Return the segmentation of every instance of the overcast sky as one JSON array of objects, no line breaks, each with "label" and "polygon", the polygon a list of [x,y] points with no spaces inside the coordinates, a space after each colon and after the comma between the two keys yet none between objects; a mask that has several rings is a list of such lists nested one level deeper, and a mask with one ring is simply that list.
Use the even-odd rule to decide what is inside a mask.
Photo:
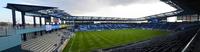
[{"label": "overcast sky", "polygon": [[[11,21],[11,10],[9,10],[2,7],[5,7],[7,3],[12,3],[25,4],[38,5],[45,6],[49,6],[58,7],[60,9],[64,10],[68,13],[72,15],[79,16],[100,16],[115,17],[132,18],[137,18],[151,15],[156,14],[172,11],[177,10],[172,7],[158,0],[0,0],[0,21],[12,22]],[[21,13],[17,12],[17,21],[20,21],[20,14]],[[26,16],[26,21],[31,22],[31,18]]]}]

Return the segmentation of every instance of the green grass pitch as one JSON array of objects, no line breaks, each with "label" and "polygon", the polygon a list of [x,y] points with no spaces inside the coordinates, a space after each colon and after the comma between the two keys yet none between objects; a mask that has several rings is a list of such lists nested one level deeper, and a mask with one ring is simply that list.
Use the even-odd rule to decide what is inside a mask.
[{"label": "green grass pitch", "polygon": [[90,52],[94,50],[106,48],[108,48],[112,47],[126,44],[130,43],[134,43],[135,42],[147,40],[157,36],[162,36],[167,34],[170,32],[155,30],[150,30],[134,29],[125,29],[121,30],[110,30],[94,31],[88,31],[76,32],[76,35],[72,38],[70,40],[67,45],[64,49],[63,52]]}]

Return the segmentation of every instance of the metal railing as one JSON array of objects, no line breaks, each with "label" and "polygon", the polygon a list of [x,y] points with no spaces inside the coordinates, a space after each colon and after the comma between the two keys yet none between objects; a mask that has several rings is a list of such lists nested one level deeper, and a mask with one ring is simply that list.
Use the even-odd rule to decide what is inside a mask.
[{"label": "metal railing", "polygon": [[194,48],[192,48],[193,46],[194,44],[195,46],[196,40],[199,36],[198,34],[200,33],[200,29],[198,29],[194,36],[193,36],[187,44],[182,50],[181,52],[192,52]]},{"label": "metal railing", "polygon": [[7,31],[4,27],[0,27],[0,37],[8,36],[7,35]]},{"label": "metal railing", "polygon": [[16,33],[15,29],[8,27],[0,27],[0,37],[6,37],[12,35]]}]

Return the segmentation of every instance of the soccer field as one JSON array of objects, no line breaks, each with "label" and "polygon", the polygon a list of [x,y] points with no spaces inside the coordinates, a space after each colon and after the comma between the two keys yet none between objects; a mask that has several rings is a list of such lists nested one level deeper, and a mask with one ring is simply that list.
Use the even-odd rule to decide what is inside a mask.
[{"label": "soccer field", "polygon": [[95,31],[88,31],[76,32],[76,35],[72,38],[71,39],[68,43],[66,47],[65,47],[63,52],[88,52],[93,51],[99,49],[108,48],[112,47],[126,44],[130,43],[134,43],[135,42],[147,40],[154,37],[158,36],[162,36],[167,34],[170,32],[155,30],[149,30],[133,29],[125,29],[121,30],[111,30]]}]

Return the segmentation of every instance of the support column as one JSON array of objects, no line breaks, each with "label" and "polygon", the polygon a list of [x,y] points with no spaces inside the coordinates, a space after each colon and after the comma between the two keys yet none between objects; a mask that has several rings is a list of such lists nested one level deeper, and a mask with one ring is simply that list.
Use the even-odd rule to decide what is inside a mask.
[{"label": "support column", "polygon": [[[26,25],[25,20],[25,12],[21,12],[22,20],[22,26],[24,30]],[[26,34],[25,33],[21,35],[23,35],[23,40],[26,41],[27,39]]]},{"label": "support column", "polygon": [[41,27],[42,25],[42,17],[39,17],[39,21]]},{"label": "support column", "polygon": [[[42,25],[42,17],[39,17],[40,28]],[[41,37],[43,35],[43,31],[41,31],[40,33]]]},{"label": "support column", "polygon": [[36,26],[36,18],[37,17],[33,16],[33,24],[35,28]]},{"label": "support column", "polygon": [[46,26],[47,24],[46,19],[44,19],[45,23]]},{"label": "support column", "polygon": [[22,34],[23,36],[23,40],[26,41],[27,39],[26,35],[27,36],[26,34]]},{"label": "support column", "polygon": [[12,17],[13,27],[17,26],[16,25],[16,15],[15,10],[12,10]]},{"label": "support column", "polygon": [[22,25],[24,29],[26,25],[25,18],[25,12],[21,12],[22,20]]},{"label": "support column", "polygon": [[[36,18],[37,17],[33,16],[33,24],[35,28],[36,26]],[[37,35],[37,32],[34,32],[34,39]]]},{"label": "support column", "polygon": [[43,31],[40,31],[40,35],[42,36],[43,35]]}]

